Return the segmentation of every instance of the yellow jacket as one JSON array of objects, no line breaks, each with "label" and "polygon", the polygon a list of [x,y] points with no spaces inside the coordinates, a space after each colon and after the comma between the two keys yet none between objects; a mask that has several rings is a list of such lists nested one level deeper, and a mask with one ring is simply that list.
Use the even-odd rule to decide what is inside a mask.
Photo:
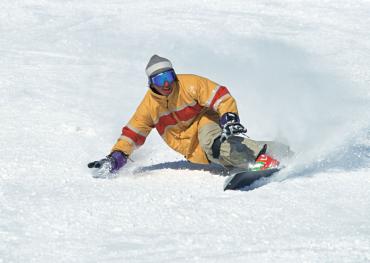
[{"label": "yellow jacket", "polygon": [[118,150],[130,155],[134,150],[144,144],[146,138],[152,129],[156,128],[158,132],[163,139],[171,148],[185,156],[185,158],[191,162],[205,164],[209,163],[205,153],[199,145],[198,136],[198,129],[207,123],[214,122],[218,123],[220,116],[227,112],[231,112],[238,113],[236,103],[226,87],[221,86],[210,80],[196,75],[184,74],[177,74],[178,82],[171,94],[167,97],[154,93],[150,88],[147,92],[145,96],[127,125],[123,127],[121,136],[113,147],[112,152]]}]

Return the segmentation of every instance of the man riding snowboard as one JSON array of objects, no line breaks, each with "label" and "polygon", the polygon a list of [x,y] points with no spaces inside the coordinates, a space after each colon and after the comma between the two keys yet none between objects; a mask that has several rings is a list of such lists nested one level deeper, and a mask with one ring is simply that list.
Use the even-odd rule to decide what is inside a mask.
[{"label": "man riding snowboard", "polygon": [[189,74],[176,74],[169,60],[154,54],[150,59],[146,69],[146,73],[149,79],[149,88],[145,96],[127,125],[123,127],[121,136],[115,144],[107,157],[100,160],[89,163],[88,168],[98,168],[98,175],[104,177],[113,172],[117,171],[126,164],[128,158],[134,150],[142,146],[151,130],[155,128],[166,143],[173,149],[181,154],[190,162],[201,164],[217,163],[227,168],[241,168],[246,169],[252,164],[267,150],[267,154],[262,155],[267,168],[271,165],[278,165],[277,161],[270,156],[276,158],[289,154],[289,147],[280,143],[269,141],[270,142],[255,141],[238,135],[243,135],[247,131],[239,120],[236,102],[227,88],[216,83],[206,78]]}]

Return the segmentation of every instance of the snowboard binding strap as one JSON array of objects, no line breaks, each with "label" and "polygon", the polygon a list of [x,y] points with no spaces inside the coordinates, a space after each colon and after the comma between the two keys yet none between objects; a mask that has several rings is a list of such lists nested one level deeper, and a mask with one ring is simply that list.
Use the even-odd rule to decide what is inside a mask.
[{"label": "snowboard binding strap", "polygon": [[266,154],[267,148],[267,144],[264,144],[262,148],[255,159],[255,162],[261,155]]}]

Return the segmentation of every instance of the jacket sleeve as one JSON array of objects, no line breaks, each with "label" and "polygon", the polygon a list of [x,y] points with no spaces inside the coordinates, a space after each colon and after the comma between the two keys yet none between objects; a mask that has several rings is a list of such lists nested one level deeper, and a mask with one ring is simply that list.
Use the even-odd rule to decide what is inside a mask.
[{"label": "jacket sleeve", "polygon": [[128,155],[130,155],[136,149],[143,145],[148,135],[154,126],[152,119],[150,115],[150,111],[147,108],[148,103],[146,101],[148,97],[145,97],[130,120],[129,121],[126,126],[123,127],[121,135],[112,149],[111,152],[116,151],[121,151]]},{"label": "jacket sleeve", "polygon": [[228,89],[224,86],[222,86],[206,78],[201,77],[197,76],[197,85],[191,89],[192,97],[197,100],[200,105],[206,107],[210,108],[216,112],[221,116],[227,112],[232,112],[238,114],[237,105],[235,99],[231,95]]}]

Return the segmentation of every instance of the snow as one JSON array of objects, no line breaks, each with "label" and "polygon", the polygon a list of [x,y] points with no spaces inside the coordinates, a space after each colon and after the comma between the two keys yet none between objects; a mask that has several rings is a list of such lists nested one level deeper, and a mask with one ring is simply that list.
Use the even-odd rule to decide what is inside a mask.
[{"label": "snow", "polygon": [[[370,262],[370,256],[370,51],[370,3],[366,1],[194,1],[146,1],[85,0],[75,1],[5,0],[0,3],[0,119],[0,262],[328,262]],[[107,154],[147,89],[144,69],[149,58],[154,53],[170,58],[177,72],[203,75],[228,87],[237,99],[241,118],[248,128],[248,135],[256,139],[278,139],[289,144],[296,153],[295,158],[285,163],[286,169],[269,179],[256,182],[248,191],[222,191],[224,179],[220,168],[192,165],[166,146],[155,131],[150,134],[145,145],[131,156],[133,160],[113,180],[93,179],[86,164]]]}]

